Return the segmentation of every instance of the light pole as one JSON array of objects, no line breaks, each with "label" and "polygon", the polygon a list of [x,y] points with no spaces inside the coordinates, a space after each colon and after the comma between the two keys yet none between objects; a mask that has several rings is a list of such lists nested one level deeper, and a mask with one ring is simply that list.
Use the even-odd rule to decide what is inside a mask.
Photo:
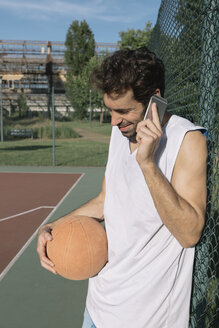
[{"label": "light pole", "polygon": [[2,78],[0,75],[0,112],[1,128],[1,142],[5,141],[4,140],[3,129],[3,111],[2,96]]},{"label": "light pole", "polygon": [[90,88],[89,93],[89,104],[90,110],[89,115],[90,127],[92,127],[92,116],[91,101],[91,92],[92,92]]},{"label": "light pole", "polygon": [[52,131],[53,147],[53,166],[55,166],[55,99],[54,90],[54,86],[52,86]]}]

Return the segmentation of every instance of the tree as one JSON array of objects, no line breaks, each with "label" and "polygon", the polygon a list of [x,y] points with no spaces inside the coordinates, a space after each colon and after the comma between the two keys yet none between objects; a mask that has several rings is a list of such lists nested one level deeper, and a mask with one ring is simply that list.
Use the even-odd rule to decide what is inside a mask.
[{"label": "tree", "polygon": [[84,77],[83,71],[95,53],[95,42],[93,34],[86,21],[84,20],[79,23],[76,19],[70,26],[67,32],[65,44],[66,48],[65,55],[65,61],[68,67],[67,73],[66,84],[66,96],[70,101],[75,111],[76,116],[81,119],[85,117],[87,112],[87,105],[89,102],[89,90],[87,85],[88,77],[86,80]]},{"label": "tree", "polygon": [[65,44],[66,48],[65,55],[65,61],[68,66],[68,75],[72,75],[72,74],[76,76],[81,73],[84,67],[95,54],[95,43],[94,36],[86,21],[84,20],[79,23],[76,19],[70,26],[67,32]]},{"label": "tree", "polygon": [[[80,119],[84,119],[87,115],[87,111],[89,107],[90,99],[90,91],[91,87],[89,82],[89,78],[91,73],[95,66],[99,64],[103,57],[99,57],[95,54],[84,67],[80,74],[76,76],[72,75],[68,77],[68,82],[66,85],[66,92],[67,96],[70,101],[75,112],[75,116]],[[102,108],[103,104],[102,96],[98,93],[92,91],[92,105],[98,108]]]},{"label": "tree", "polygon": [[136,49],[143,46],[147,46],[150,39],[151,34],[153,29],[152,27],[152,23],[149,21],[145,24],[145,28],[142,30],[138,29],[136,30],[132,29],[128,29],[128,31],[121,31],[119,34],[121,39],[122,40],[118,42],[120,46],[120,50],[121,49],[125,47],[129,47],[132,49]]},{"label": "tree", "polygon": [[19,113],[19,117],[21,118],[22,117],[27,117],[29,107],[28,109],[28,106],[26,100],[26,98],[23,92],[21,92],[18,97],[17,101]]}]

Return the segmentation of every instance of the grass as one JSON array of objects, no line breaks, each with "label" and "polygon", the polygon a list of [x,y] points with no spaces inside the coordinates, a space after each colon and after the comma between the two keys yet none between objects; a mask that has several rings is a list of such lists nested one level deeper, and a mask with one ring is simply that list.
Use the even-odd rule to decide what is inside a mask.
[{"label": "grass", "polygon": [[72,126],[73,129],[79,128],[80,129],[84,129],[88,131],[93,131],[91,132],[97,133],[108,136],[110,136],[111,132],[111,124],[107,123],[100,124],[98,121],[93,121],[90,127],[90,123],[86,121],[71,121],[73,122],[69,122],[65,123],[70,125],[68,126]]},{"label": "grass", "polygon": [[[108,149],[108,145],[104,143],[100,143],[87,140],[75,139],[72,140],[67,139],[63,140],[57,140],[55,144],[55,150],[56,166],[104,166],[107,159]],[[26,140],[14,141],[6,141],[0,145],[0,165],[8,165],[31,166],[51,166],[53,157],[52,146],[52,142],[47,140],[40,141],[36,140],[24,139]]]},{"label": "grass", "polygon": [[[104,124],[100,125],[99,122],[92,121],[92,128],[88,121],[73,121],[71,122],[56,122],[55,124],[56,128],[65,131],[72,129],[80,129],[86,136],[86,132],[93,133],[98,137],[94,140],[96,141],[84,138],[72,137],[68,138],[64,138],[64,133],[60,134],[60,138],[56,138],[55,143],[55,161],[57,166],[105,166],[108,154],[108,142],[102,143],[103,136],[110,136],[111,128],[110,124]],[[52,166],[53,152],[51,136],[49,137],[45,137],[37,139],[25,139],[6,141],[0,143],[0,165],[36,166]],[[40,120],[35,118],[33,119],[25,119],[14,122],[9,122],[5,128],[28,128],[46,130],[51,130],[52,126],[50,120]],[[99,138],[101,142],[97,142]]]},{"label": "grass", "polygon": [[[75,121],[65,122],[55,121],[55,130],[56,138],[76,138],[80,136],[73,129],[80,129],[103,135],[109,136],[111,132],[111,126],[109,123],[105,123],[101,124],[97,121],[92,121],[90,125],[87,119],[82,121],[76,120]],[[14,128],[19,129],[33,129],[34,138],[52,138],[52,121],[48,119],[31,118],[33,119],[22,119],[18,120],[8,119],[4,122],[4,128],[5,140],[7,140],[7,130]]]}]

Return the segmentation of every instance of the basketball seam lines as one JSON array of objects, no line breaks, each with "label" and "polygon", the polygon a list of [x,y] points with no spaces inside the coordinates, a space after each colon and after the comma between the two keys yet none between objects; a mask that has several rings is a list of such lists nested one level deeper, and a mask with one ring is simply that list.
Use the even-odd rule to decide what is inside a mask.
[{"label": "basketball seam lines", "polygon": [[80,223],[86,237],[88,246],[88,252],[90,256],[89,265],[90,270],[89,277],[90,277],[92,273],[92,269],[94,268],[92,268],[93,258],[91,248],[91,247],[88,236],[86,230],[85,230],[83,225],[80,219],[79,218]]},{"label": "basketball seam lines", "polygon": [[69,251],[71,243],[73,230],[72,231],[73,227],[73,226],[70,222],[70,228],[69,230],[71,231],[68,231],[68,238],[66,238],[66,246],[67,246],[65,250],[65,254],[64,252],[62,259],[63,263],[62,267],[64,267],[65,274],[69,273],[68,272],[67,260],[66,262],[65,259],[65,258],[69,258],[67,257],[67,253],[69,253]]}]

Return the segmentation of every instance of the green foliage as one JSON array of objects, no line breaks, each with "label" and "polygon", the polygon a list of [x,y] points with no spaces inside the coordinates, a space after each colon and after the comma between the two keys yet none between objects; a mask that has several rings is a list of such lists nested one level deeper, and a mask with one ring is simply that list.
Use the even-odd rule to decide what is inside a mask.
[{"label": "green foliage", "polygon": [[[80,136],[79,134],[74,131],[75,130],[68,126],[57,126],[59,127],[55,127],[55,138],[59,139],[72,138],[79,138]],[[51,125],[44,125],[46,126],[34,127],[33,130],[33,138],[36,139],[51,139],[52,137],[52,129]],[[20,137],[12,137],[8,136],[8,132],[10,129],[10,127],[5,127],[4,130],[4,140],[17,140],[22,138]]]},{"label": "green foliage", "polygon": [[[88,88],[90,89],[91,87],[89,81],[90,76],[95,67],[101,64],[101,63],[108,54],[106,53],[102,53],[102,56],[98,56],[96,55],[92,57],[88,63],[84,68],[81,75],[83,80],[86,81],[87,87]],[[92,90],[91,97],[91,102],[92,108],[99,108],[103,107],[103,97],[101,93],[96,91]]]},{"label": "green foliage", "polygon": [[142,30],[138,29],[136,30],[132,29],[128,29],[128,31],[121,31],[119,34],[121,39],[122,40],[118,42],[120,46],[120,50],[121,49],[125,47],[129,47],[132,49],[136,49],[143,46],[147,46],[151,36],[152,30],[152,24],[150,21],[145,24],[145,28]]},{"label": "green foliage", "polygon": [[79,119],[84,119],[87,115],[87,111],[90,105],[90,100],[93,108],[99,108],[103,106],[102,95],[96,92],[90,91],[90,87],[89,78],[91,73],[95,66],[99,64],[103,57],[99,57],[95,54],[84,67],[80,74],[76,76],[68,75],[67,79],[66,88],[66,94],[72,105],[75,111],[75,117]]},{"label": "green foliage", "polygon": [[18,97],[17,101],[19,113],[19,117],[21,118],[22,117],[27,117],[29,107],[28,109],[28,106],[26,100],[26,98],[23,92],[21,92]]},{"label": "green foliage", "polygon": [[[57,126],[59,127],[55,127],[55,138],[59,139],[59,138],[63,139],[68,138],[76,138],[80,137],[78,133],[75,132],[72,128],[67,126],[68,127],[62,126]],[[52,130],[51,126],[44,126],[42,127],[33,129],[33,136],[35,139],[40,138],[47,138],[51,139],[52,137]]]},{"label": "green foliage", "polygon": [[65,44],[66,48],[65,55],[65,60],[69,70],[69,74],[76,76],[80,74],[84,67],[88,62],[95,54],[95,42],[93,34],[86,21],[84,20],[79,23],[76,19],[70,26],[67,32]]},{"label": "green foliage", "polygon": [[[89,76],[98,59],[95,55],[95,42],[93,34],[91,30],[85,20],[80,23],[76,19],[71,25],[68,30],[65,43],[66,49],[65,56],[65,60],[68,66],[68,70],[66,84],[66,94],[72,105],[75,111],[74,116],[79,119],[82,119],[86,117],[90,101],[90,95]],[[94,99],[96,104],[98,101],[98,96],[95,95]]]},{"label": "green foliage", "polygon": [[83,80],[80,75],[76,76],[73,76],[68,78],[68,82],[66,85],[66,94],[71,103],[71,104],[74,109],[75,118],[82,119],[87,116],[87,110],[89,102],[89,89],[87,88],[86,81]]}]

